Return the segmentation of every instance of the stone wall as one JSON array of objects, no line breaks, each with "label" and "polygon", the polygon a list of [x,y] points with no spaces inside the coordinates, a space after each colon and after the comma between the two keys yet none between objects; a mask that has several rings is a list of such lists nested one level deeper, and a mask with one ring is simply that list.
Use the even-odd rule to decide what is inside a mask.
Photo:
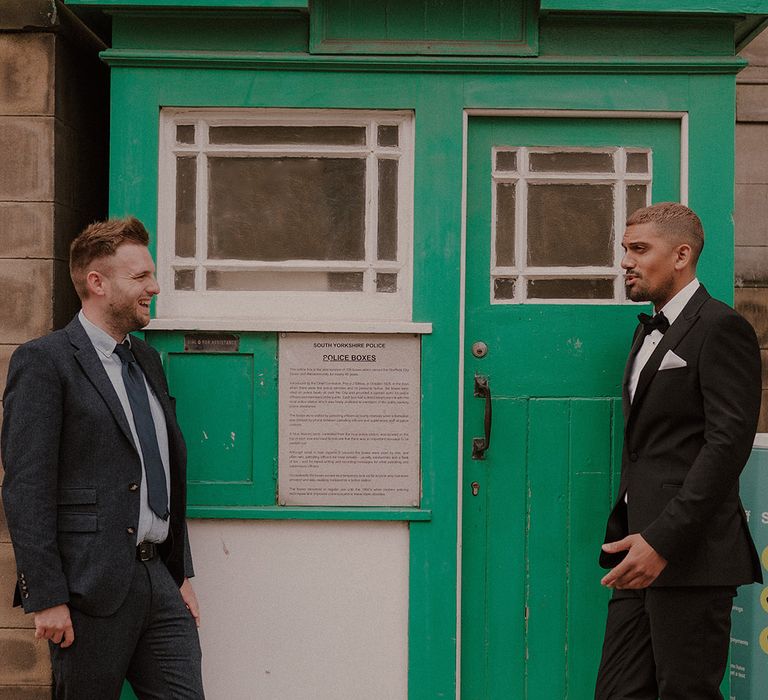
[{"label": "stone wall", "polygon": [[[68,245],[74,235],[90,221],[105,215],[107,198],[107,154],[108,72],[97,56],[103,45],[65,8],[53,0],[0,0],[0,209],[0,287],[3,297],[0,306],[0,393],[4,387],[8,361],[18,344],[66,324],[79,306],[69,279],[67,264]],[[50,670],[46,643],[34,641],[31,617],[9,606],[17,572],[5,520],[0,510],[0,700],[33,700],[50,697]]]},{"label": "stone wall", "polygon": [[736,165],[736,204],[734,213],[736,234],[735,289],[735,307],[750,320],[757,331],[763,359],[763,401],[759,427],[759,432],[768,432],[768,29],[749,45],[742,55],[751,64],[739,74],[737,84]]}]

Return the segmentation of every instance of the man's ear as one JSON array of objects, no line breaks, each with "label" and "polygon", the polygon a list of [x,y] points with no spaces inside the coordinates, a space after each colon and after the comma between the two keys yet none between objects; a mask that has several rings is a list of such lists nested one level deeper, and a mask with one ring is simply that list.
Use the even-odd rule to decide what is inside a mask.
[{"label": "man's ear", "polygon": [[692,250],[690,244],[684,243],[677,246],[675,250],[675,270],[682,270],[691,264],[692,260]]},{"label": "man's ear", "polygon": [[102,273],[96,270],[89,270],[86,275],[85,279],[87,292],[89,296],[105,296],[105,290],[106,278]]}]

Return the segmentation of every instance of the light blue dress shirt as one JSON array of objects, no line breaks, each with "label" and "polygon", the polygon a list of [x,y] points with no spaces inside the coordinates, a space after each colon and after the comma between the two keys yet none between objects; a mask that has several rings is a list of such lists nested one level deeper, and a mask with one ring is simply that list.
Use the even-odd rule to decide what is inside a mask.
[{"label": "light blue dress shirt", "polygon": [[[140,513],[137,531],[137,544],[144,541],[160,543],[166,539],[169,529],[169,520],[160,519],[151,509],[148,500],[145,468],[129,400],[122,376],[122,361],[114,352],[117,343],[109,334],[88,320],[81,309],[78,317],[97,353],[115,390],[126,416],[142,467],[142,477],[140,487]],[[151,413],[154,422],[158,446],[166,479],[167,493],[170,494],[169,446],[166,421],[162,407],[145,377],[144,379],[147,390]],[[127,336],[129,344],[131,336]]]}]

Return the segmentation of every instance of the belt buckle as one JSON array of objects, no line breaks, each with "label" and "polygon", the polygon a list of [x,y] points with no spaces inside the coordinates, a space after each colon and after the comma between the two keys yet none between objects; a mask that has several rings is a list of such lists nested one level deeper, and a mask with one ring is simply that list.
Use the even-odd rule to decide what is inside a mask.
[{"label": "belt buckle", "polygon": [[137,547],[137,553],[139,561],[144,562],[148,561],[154,558],[156,552],[154,543],[148,542],[141,542]]}]

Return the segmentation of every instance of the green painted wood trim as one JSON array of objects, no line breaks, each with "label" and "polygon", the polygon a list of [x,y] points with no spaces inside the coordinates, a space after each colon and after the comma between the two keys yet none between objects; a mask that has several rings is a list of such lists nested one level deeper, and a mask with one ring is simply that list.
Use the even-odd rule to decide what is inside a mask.
[{"label": "green painted wood trim", "polygon": [[360,508],[330,507],[326,508],[314,507],[282,507],[278,506],[250,507],[226,506],[191,506],[186,509],[188,518],[211,519],[230,519],[307,520],[344,520],[367,521],[428,521],[432,519],[432,510],[397,508]]},{"label": "green painted wood trim", "polygon": [[747,61],[737,56],[655,57],[594,57],[580,58],[544,57],[532,59],[466,58],[453,58],[410,56],[325,56],[321,57],[305,54],[269,54],[259,53],[109,49],[101,54],[104,61],[113,67],[164,68],[193,68],[232,69],[257,67],[261,70],[285,70],[354,72],[375,70],[381,72],[452,73],[560,73],[592,74],[597,73],[686,73],[711,73],[734,74],[747,65]]},{"label": "green painted wood trim", "polygon": [[768,0],[541,0],[540,6],[542,11],[616,12],[673,13],[736,14],[761,14],[768,13]]},{"label": "green painted wood trim", "polygon": [[63,0],[67,6],[99,8],[109,10],[117,8],[143,8],[147,9],[164,8],[223,9],[227,8],[250,9],[296,9],[307,10],[309,5],[309,0]]},{"label": "green painted wood trim", "polygon": [[[324,54],[385,54],[530,56],[538,54],[538,14],[535,0],[499,3],[497,19],[491,23],[485,15],[486,25],[470,39],[463,31],[467,6],[457,4],[440,6],[439,13],[434,6],[428,20],[426,14],[417,14],[409,7],[408,15],[412,18],[419,17],[424,24],[405,22],[403,16],[392,18],[389,13],[393,10],[402,10],[408,1],[398,3],[394,0],[366,0],[348,4],[334,0],[314,0],[310,16],[310,52]],[[518,31],[510,30],[511,25]]]}]

